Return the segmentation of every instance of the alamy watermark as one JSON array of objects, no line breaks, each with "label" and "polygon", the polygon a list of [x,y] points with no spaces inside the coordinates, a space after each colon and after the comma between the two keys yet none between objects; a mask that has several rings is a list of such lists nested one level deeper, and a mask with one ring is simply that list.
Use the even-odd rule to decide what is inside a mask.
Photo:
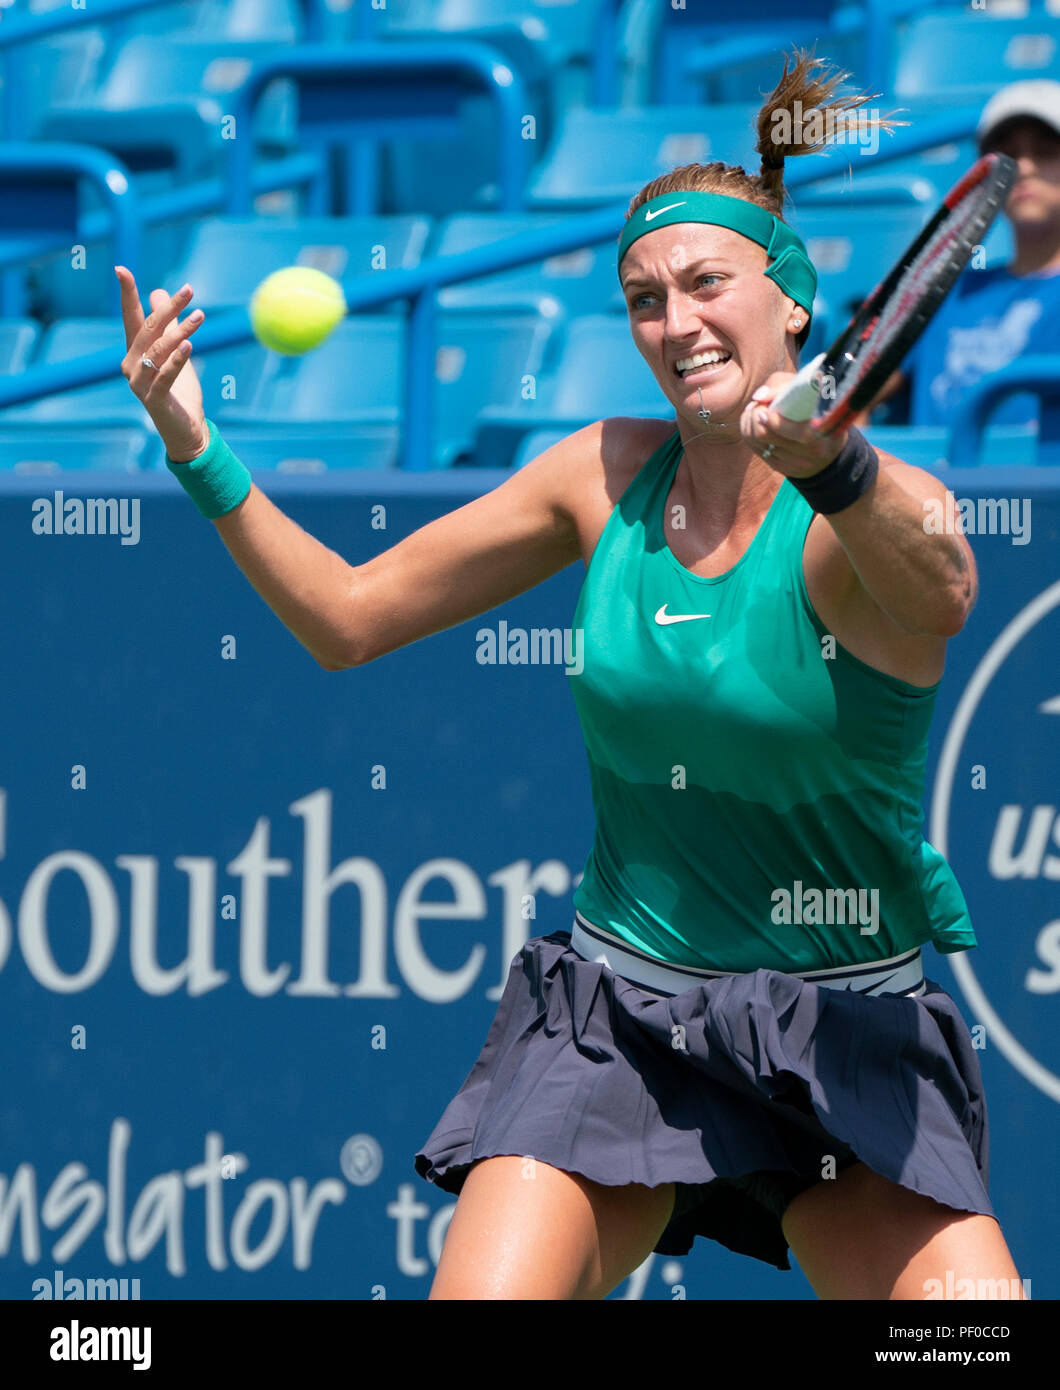
[{"label": "alamy watermark", "polygon": [[773,111],[771,138],[775,144],[787,146],[808,145],[822,145],[826,143],[856,144],[863,153],[872,155],[878,152],[881,112],[872,108],[862,108],[855,110],[822,109],[817,106],[805,111],[801,99],[795,99],[791,109],[777,109]]},{"label": "alamy watermark", "polygon": [[63,1270],[54,1270],[51,1278],[39,1277],[32,1282],[33,1300],[140,1300],[140,1278],[90,1277],[86,1279],[65,1275]]},{"label": "alamy watermark", "polygon": [[771,920],[778,925],[805,924],[858,924],[862,935],[875,935],[879,927],[879,889],[805,889],[801,880],[796,880],[791,890],[777,888],[771,894],[772,907]]},{"label": "alamy watermark", "polygon": [[[1029,1300],[1031,1296],[1031,1280],[1017,1278],[957,1277],[955,1271],[949,1269],[944,1272],[944,1279],[930,1278],[923,1281],[924,1299],[928,1301],[937,1300]],[[973,1329],[961,1329],[973,1335],[983,1335]]]},{"label": "alamy watermark", "polygon": [[477,646],[476,659],[479,664],[501,665],[506,664],[562,664],[567,666],[569,674],[579,675],[583,669],[583,629],[533,628],[509,627],[505,620],[501,620],[496,629],[482,628],[475,633]]},{"label": "alamy watermark", "polygon": [[924,499],[922,503],[924,512],[923,527],[926,534],[998,534],[1010,536],[1012,545],[1027,545],[1031,538],[1031,498],[957,498],[948,490],[944,501],[937,498]]},{"label": "alamy watermark", "polygon": [[51,498],[41,497],[35,499],[30,506],[34,514],[31,524],[32,531],[39,535],[120,535],[122,545],[136,545],[140,537],[140,500],[136,498],[97,498],[65,497],[64,491],[56,490]]}]

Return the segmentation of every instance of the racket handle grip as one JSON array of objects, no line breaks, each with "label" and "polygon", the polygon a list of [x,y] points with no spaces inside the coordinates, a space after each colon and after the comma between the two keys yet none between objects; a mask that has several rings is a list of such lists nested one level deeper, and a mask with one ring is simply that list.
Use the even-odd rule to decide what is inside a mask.
[{"label": "racket handle grip", "polygon": [[781,391],[772,402],[772,409],[786,419],[794,421],[810,420],[818,411],[819,395],[818,374],[825,361],[825,354],[821,353],[801,368],[795,377]]}]

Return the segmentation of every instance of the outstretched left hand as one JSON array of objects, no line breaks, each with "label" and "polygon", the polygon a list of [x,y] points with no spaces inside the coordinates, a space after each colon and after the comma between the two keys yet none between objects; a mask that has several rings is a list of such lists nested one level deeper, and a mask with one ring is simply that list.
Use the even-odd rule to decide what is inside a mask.
[{"label": "outstretched left hand", "polygon": [[763,385],[758,388],[742,414],[740,421],[741,435],[750,448],[772,468],[785,476],[797,478],[809,477],[821,471],[835,459],[847,443],[849,431],[844,429],[823,435],[814,430],[810,421],[797,422],[786,419],[770,408],[770,403],[795,374],[790,373],[772,373]]}]

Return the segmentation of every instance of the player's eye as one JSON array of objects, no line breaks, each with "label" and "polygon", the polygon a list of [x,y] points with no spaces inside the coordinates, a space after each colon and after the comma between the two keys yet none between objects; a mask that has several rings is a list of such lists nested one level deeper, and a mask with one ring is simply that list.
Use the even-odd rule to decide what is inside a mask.
[{"label": "player's eye", "polygon": [[[634,296],[630,303],[630,308],[634,310],[640,309],[641,301],[647,299],[655,298],[648,291]],[[725,277],[718,273],[705,273],[697,277],[697,284],[701,284],[704,280],[722,281]]]}]

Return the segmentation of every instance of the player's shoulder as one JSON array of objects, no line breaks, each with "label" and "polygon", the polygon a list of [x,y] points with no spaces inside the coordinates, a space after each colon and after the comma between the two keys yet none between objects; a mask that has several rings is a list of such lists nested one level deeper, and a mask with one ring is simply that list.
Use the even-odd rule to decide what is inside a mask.
[{"label": "player's shoulder", "polygon": [[614,505],[647,461],[677,430],[676,419],[669,420],[628,417],[608,417],[590,423],[557,441],[527,463],[520,471],[549,492],[561,509],[573,515],[603,495]]}]

